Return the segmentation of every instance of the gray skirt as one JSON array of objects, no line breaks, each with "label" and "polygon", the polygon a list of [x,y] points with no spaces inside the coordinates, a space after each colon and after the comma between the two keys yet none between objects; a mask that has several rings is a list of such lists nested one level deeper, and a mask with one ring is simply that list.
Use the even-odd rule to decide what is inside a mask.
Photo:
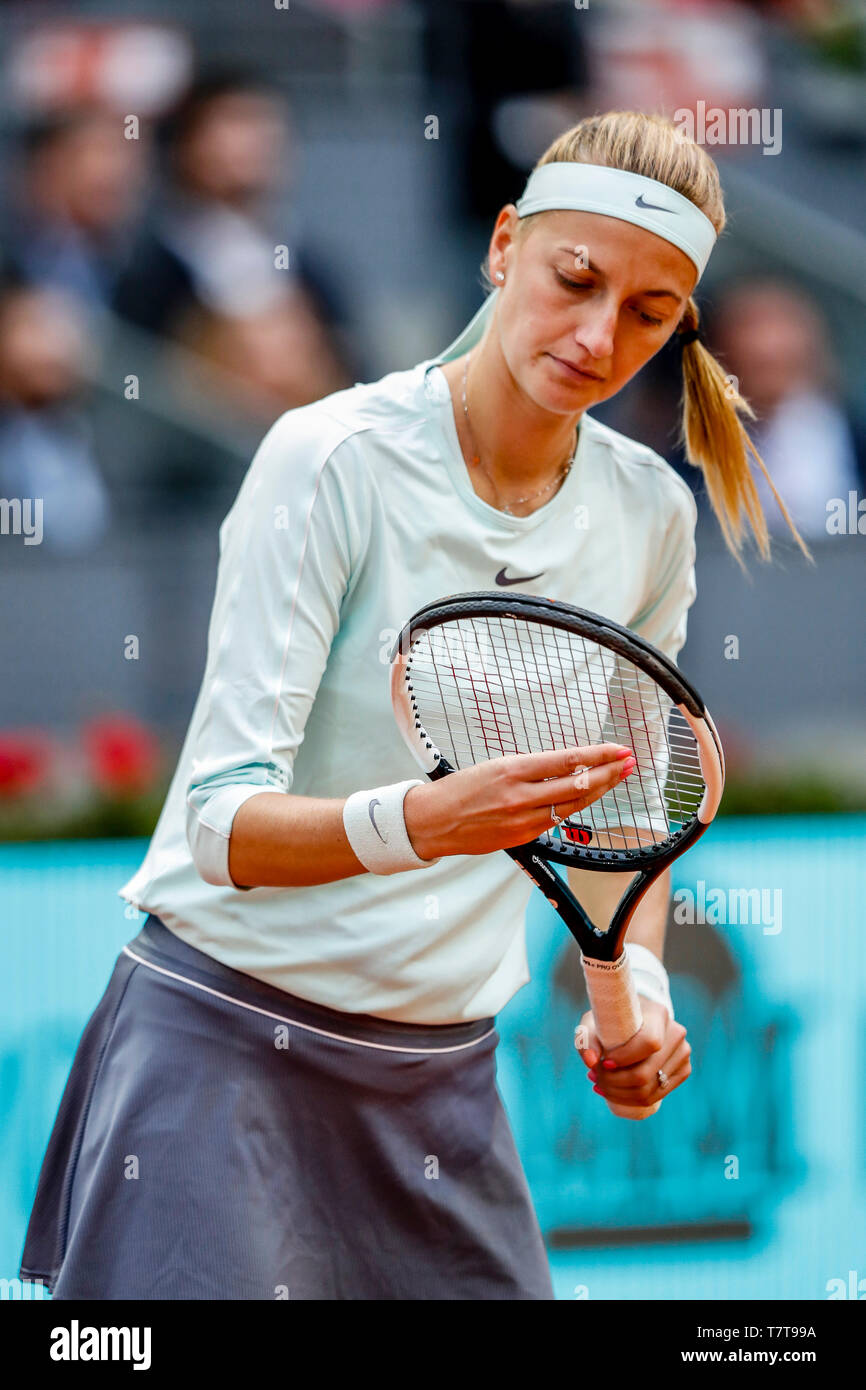
[{"label": "gray skirt", "polygon": [[494,1019],[442,1026],[421,1026],[338,1012],[295,997],[223,965],[179,939],[153,914],[119,957],[108,985],[81,1038],[44,1159],[22,1259],[21,1279],[42,1279],[56,1299],[358,1300],[551,1300],[553,1295],[546,1255],[524,1175],[496,1085]]}]

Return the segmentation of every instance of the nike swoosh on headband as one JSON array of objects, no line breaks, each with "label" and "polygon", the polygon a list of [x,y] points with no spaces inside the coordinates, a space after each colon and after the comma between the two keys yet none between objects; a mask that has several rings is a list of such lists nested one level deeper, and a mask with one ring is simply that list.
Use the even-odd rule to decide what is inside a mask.
[{"label": "nike swoosh on headband", "polygon": [[642,194],[635,199],[635,205],[642,208],[663,211],[675,215],[679,215],[677,209],[649,203],[644,198]]},{"label": "nike swoosh on headband", "polygon": [[374,807],[381,805],[381,801],[377,798],[375,798],[369,802],[368,810],[369,816],[373,827],[383,844],[387,843],[376,823],[374,812]]},{"label": "nike swoosh on headband", "polygon": [[495,577],[495,582],[498,586],[505,587],[528,582],[533,581],[542,577],[544,572],[528,576],[508,577],[506,573],[506,567],[502,567]]}]

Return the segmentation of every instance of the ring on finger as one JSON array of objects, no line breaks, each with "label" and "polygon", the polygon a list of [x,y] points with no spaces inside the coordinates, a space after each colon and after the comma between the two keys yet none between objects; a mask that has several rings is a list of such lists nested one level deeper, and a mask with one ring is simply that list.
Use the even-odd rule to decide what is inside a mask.
[{"label": "ring on finger", "polygon": [[663,1069],[658,1069],[657,1076],[659,1087],[663,1091],[669,1084],[669,1078]]},{"label": "ring on finger", "polygon": [[551,805],[550,809],[553,822],[557,825],[562,825],[565,819],[561,817],[556,813],[555,805]]}]

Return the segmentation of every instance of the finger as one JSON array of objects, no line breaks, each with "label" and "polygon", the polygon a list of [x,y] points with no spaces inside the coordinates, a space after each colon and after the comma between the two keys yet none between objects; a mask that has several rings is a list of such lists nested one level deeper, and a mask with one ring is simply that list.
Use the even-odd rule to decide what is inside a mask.
[{"label": "finger", "polygon": [[692,1068],[690,1059],[687,1059],[677,1070],[671,1073],[666,1072],[668,1079],[667,1085],[663,1088],[659,1087],[658,1095],[665,1096],[685,1082],[691,1074]]},{"label": "finger", "polygon": [[509,755],[509,758],[519,759],[517,765],[522,781],[531,782],[573,774],[576,767],[593,767],[618,760],[633,751],[624,745],[610,744],[582,746],[577,746],[534,753]]},{"label": "finger", "polygon": [[[513,833],[513,844],[524,844],[551,829],[554,822],[553,808],[560,819],[579,815],[631,773],[635,764],[627,759],[617,761],[599,768],[584,771],[580,777],[550,779],[512,790],[509,812],[509,831]],[[576,796],[577,787],[582,788],[580,795]]]},{"label": "finger", "polygon": [[593,1091],[601,1096],[610,1104],[625,1106],[641,1109],[665,1098],[691,1076],[691,1062],[688,1058],[676,1071],[670,1072],[665,1071],[665,1083],[663,1087],[657,1076],[644,1087],[617,1094],[606,1090],[597,1082],[593,1084]]},{"label": "finger", "polygon": [[611,1100],[625,1100],[638,1094],[647,1095],[658,1087],[658,1071],[662,1070],[670,1079],[685,1066],[690,1066],[691,1047],[684,1039],[666,1059],[663,1053],[657,1053],[649,1060],[627,1069],[606,1070],[603,1065],[595,1070],[598,1077],[598,1084],[603,1094]]},{"label": "finger", "polygon": [[646,1061],[650,1071],[662,1064],[661,1060],[655,1060],[658,1056],[667,1057],[686,1035],[686,1029],[676,1021],[672,1021],[665,1006],[641,996],[639,1000],[642,1018],[641,1027],[631,1039],[615,1048],[606,1048],[604,1060],[614,1062],[614,1068],[604,1067],[605,1071],[626,1067],[631,1068]]},{"label": "finger", "polygon": [[626,1096],[619,1098],[610,1097],[611,1103],[641,1108],[664,1099],[687,1080],[692,1073],[690,1058],[675,1071],[671,1073],[665,1071],[666,1081],[663,1087],[657,1078],[641,1092],[633,1091]]},{"label": "finger", "polygon": [[592,1070],[600,1060],[602,1051],[601,1044],[595,1029],[593,1016],[591,1012],[587,1012],[582,1017],[575,1029],[574,1038],[575,1047],[585,1065]]},{"label": "finger", "polygon": [[[639,1061],[626,1065],[620,1062],[614,1067],[602,1066],[605,1075],[616,1084],[628,1087],[640,1086],[653,1077],[660,1068],[668,1071],[679,1064],[690,1055],[691,1048],[685,1037],[685,1029],[680,1024],[672,1024],[670,1042],[666,1039],[662,1046],[652,1052]],[[610,1061],[610,1057],[606,1056],[604,1061]]]},{"label": "finger", "polygon": [[635,765],[631,755],[623,754],[616,760],[591,768],[585,768],[575,775],[553,778],[530,784],[529,790],[532,797],[526,804],[533,808],[549,807],[556,804],[558,814],[564,817],[582,809],[631,774]]}]

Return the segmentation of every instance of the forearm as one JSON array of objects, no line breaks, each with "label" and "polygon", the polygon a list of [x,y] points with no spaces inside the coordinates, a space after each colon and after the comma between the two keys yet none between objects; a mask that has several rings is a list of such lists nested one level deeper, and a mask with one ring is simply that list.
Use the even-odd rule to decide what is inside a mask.
[{"label": "forearm", "polygon": [[[567,815],[590,803],[622,779],[625,753],[618,745],[594,745],[497,759],[465,769],[432,784],[418,780],[406,790],[401,805],[407,839],[414,855],[429,863],[448,855],[486,852],[528,842],[549,825],[549,804],[558,804]],[[348,878],[367,871],[352,848],[343,823],[344,801],[258,791],[241,804],[232,818],[227,870],[236,887],[306,886]],[[574,774],[575,757],[590,769],[577,792]]]},{"label": "forearm", "polygon": [[240,806],[233,820],[229,846],[229,869],[233,882],[239,887],[267,887],[306,886],[339,880],[367,872],[350,846],[343,823],[343,800],[306,797],[285,793],[264,792],[251,797]]}]

